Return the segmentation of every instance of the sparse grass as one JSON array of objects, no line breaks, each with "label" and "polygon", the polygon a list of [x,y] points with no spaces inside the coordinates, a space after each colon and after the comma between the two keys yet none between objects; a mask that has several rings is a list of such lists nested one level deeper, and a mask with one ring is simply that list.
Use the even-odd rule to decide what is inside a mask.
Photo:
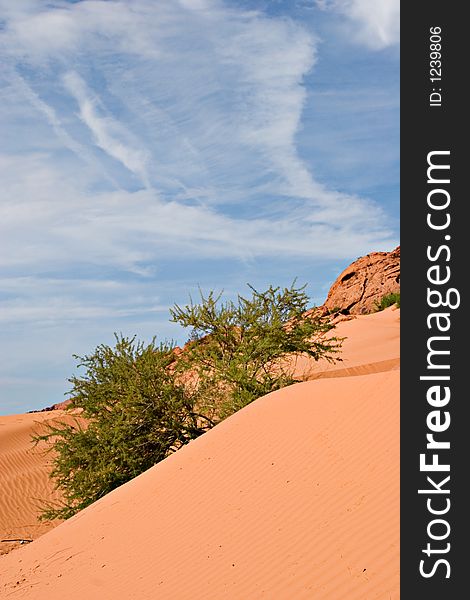
[{"label": "sparse grass", "polygon": [[377,312],[381,311],[395,304],[400,309],[400,291],[395,293],[391,293],[386,295],[381,298],[380,302],[375,301],[376,311]]}]

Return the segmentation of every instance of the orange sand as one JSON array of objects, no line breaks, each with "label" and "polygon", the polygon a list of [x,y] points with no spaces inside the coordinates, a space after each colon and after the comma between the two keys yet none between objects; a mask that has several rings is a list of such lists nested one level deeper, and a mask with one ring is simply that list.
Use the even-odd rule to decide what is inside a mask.
[{"label": "orange sand", "polygon": [[[40,424],[64,415],[63,411],[14,415],[0,417],[0,540],[16,538],[23,539],[35,539],[58,524],[38,522],[39,506],[41,500],[56,500],[58,496],[53,489],[48,473],[50,457],[45,454],[43,443],[34,448],[31,439],[32,433],[39,433]],[[4,554],[20,544],[17,543],[0,543],[0,554]]]},{"label": "orange sand", "polygon": [[328,337],[346,338],[338,355],[342,360],[335,363],[329,363],[324,359],[317,361],[304,358],[297,359],[296,370],[296,375],[304,380],[331,377],[339,377],[388,371],[399,368],[400,340],[400,310],[393,307],[374,314],[348,317],[338,323],[335,328],[328,333]]},{"label": "orange sand", "polygon": [[28,545],[0,558],[0,597],[37,600],[82,599],[116,600],[187,599],[301,599],[396,600],[399,596],[399,430],[398,311],[391,310],[341,323],[351,331],[337,334],[351,336],[340,369],[357,369],[298,384],[261,398],[153,468]]}]

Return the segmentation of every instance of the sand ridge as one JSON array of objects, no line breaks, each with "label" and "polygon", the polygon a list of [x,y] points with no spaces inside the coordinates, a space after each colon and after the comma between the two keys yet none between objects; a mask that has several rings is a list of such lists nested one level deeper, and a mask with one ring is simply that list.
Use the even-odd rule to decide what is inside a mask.
[{"label": "sand ridge", "polygon": [[[0,539],[35,539],[59,523],[46,523],[38,521],[39,507],[43,501],[54,501],[59,498],[49,478],[50,464],[50,457],[45,451],[45,445],[41,443],[34,447],[31,437],[35,433],[39,433],[43,425],[54,420],[68,418],[62,410],[44,413],[33,413],[4,416],[0,418]],[[0,543],[0,555],[8,552],[19,545],[18,541],[14,543]]]},{"label": "sand ridge", "polygon": [[400,346],[400,310],[392,307],[383,311],[366,315],[341,317],[335,328],[328,333],[327,337],[345,338],[342,344],[341,351],[337,356],[342,360],[332,363],[322,359],[315,361],[309,358],[301,357],[297,359],[295,372],[297,377],[306,380],[328,377],[340,377],[386,371],[399,368]]},{"label": "sand ridge", "polygon": [[399,595],[399,384],[398,357],[399,311],[390,310],[344,322],[350,337],[335,374],[289,387],[261,398],[145,473],[121,487],[29,545],[0,558],[0,597],[39,600],[78,599],[220,599],[273,598],[277,599],[397,599]]},{"label": "sand ridge", "polygon": [[35,599],[84,598],[260,598],[398,598],[398,483],[399,477],[398,442],[398,375],[397,371],[372,375],[307,382],[276,392],[247,407],[204,436],[23,549],[1,558],[2,594]]}]

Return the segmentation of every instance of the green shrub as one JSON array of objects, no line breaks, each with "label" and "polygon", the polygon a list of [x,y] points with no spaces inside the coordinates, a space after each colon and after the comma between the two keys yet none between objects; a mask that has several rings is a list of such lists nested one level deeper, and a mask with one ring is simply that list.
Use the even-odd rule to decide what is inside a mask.
[{"label": "green shrub", "polygon": [[375,301],[376,311],[381,311],[395,304],[400,308],[400,292],[395,293],[391,293],[382,297],[380,302]]},{"label": "green shrub", "polygon": [[73,425],[64,422],[47,426],[46,431],[35,437],[35,441],[46,440],[54,451],[52,476],[58,489],[62,491],[64,499],[60,505],[48,505],[43,512],[43,519],[67,518],[150,467],[204,431],[200,418],[194,411],[193,401],[184,386],[176,382],[169,368],[174,360],[173,348],[169,345],[142,344],[130,339],[116,336],[115,348],[99,345],[91,356],[75,357],[85,369],[85,375],[72,377],[71,403],[68,410],[76,414]]},{"label": "green shrub", "polygon": [[326,336],[333,326],[318,317],[304,317],[308,299],[303,288],[296,288],[294,284],[289,289],[269,288],[261,293],[250,287],[251,297],[224,302],[212,292],[197,304],[192,303],[182,308],[177,305],[171,310],[171,320],[191,329],[191,342],[177,356],[172,345],[136,342],[135,338],[116,337],[115,347],[100,344],[91,356],[75,357],[85,373],[69,380],[72,385],[70,411],[73,423],[62,422],[47,425],[45,431],[35,436],[35,442],[46,441],[53,452],[53,469],[51,475],[63,496],[61,504],[44,506],[42,519],[67,518],[152,466],[220,421],[257,398],[295,381],[292,355],[305,354],[313,358],[334,361],[342,340]]},{"label": "green shrub", "polygon": [[218,422],[261,396],[295,382],[293,360],[287,360],[287,356],[305,354],[315,359],[324,358],[329,361],[334,361],[342,340],[324,335],[334,327],[318,317],[305,318],[304,314],[307,309],[308,299],[304,287],[296,288],[294,282],[290,288],[270,287],[261,293],[250,286],[251,297],[238,296],[236,301],[221,301],[221,296],[211,292],[205,297],[201,292],[199,304],[191,303],[183,307],[177,305],[171,310],[172,320],[191,330],[191,341],[180,362],[181,367],[196,374],[201,411],[214,422]]}]

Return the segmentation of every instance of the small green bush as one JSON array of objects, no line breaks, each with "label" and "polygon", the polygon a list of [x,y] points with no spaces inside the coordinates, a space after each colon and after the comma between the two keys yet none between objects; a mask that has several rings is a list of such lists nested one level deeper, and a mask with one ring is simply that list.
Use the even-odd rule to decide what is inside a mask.
[{"label": "small green bush", "polygon": [[318,317],[305,318],[308,302],[305,287],[297,288],[294,281],[290,288],[271,287],[261,293],[249,285],[251,297],[238,296],[236,301],[221,301],[221,295],[216,296],[212,291],[206,297],[201,293],[200,302],[196,304],[192,301],[184,307],[176,306],[171,310],[172,320],[191,330],[191,342],[180,363],[181,367],[197,374],[200,409],[214,422],[218,422],[261,396],[295,382],[293,360],[287,360],[288,356],[305,354],[316,360],[323,358],[332,362],[341,345],[341,340],[335,337],[327,338],[326,333],[334,327]]},{"label": "small green bush", "polygon": [[395,304],[397,305],[397,308],[400,308],[400,292],[395,293],[391,293],[382,297],[380,302],[375,301],[376,308],[376,312],[381,311]]},{"label": "small green bush", "polygon": [[54,451],[52,477],[63,495],[63,501],[59,506],[49,505],[45,507],[42,517],[47,520],[55,518],[68,518],[117,487],[141,473],[204,431],[199,417],[194,411],[193,400],[183,385],[176,382],[169,368],[174,360],[173,347],[169,345],[156,346],[154,341],[147,345],[117,335],[115,348],[100,344],[91,356],[75,357],[85,369],[85,375],[72,377],[71,403],[67,410],[76,412],[75,423],[48,424],[45,432],[35,436],[36,443],[44,439]]}]

